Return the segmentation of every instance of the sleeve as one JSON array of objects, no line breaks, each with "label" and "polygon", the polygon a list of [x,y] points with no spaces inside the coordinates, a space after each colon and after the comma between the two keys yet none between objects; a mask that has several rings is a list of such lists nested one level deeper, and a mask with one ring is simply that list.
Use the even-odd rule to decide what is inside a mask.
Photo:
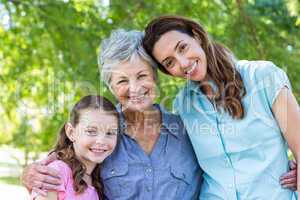
[{"label": "sleeve", "polygon": [[266,64],[265,65],[258,68],[257,77],[262,81],[262,85],[264,93],[266,97],[270,107],[272,107],[272,106],[281,90],[285,87],[291,90],[292,89],[287,74],[281,69],[275,65],[271,62],[266,62]]},{"label": "sleeve", "polygon": [[[58,186],[58,190],[57,190],[59,198],[65,196],[66,189],[67,183],[68,183],[71,176],[71,172],[70,169],[67,164],[62,161],[58,160],[49,164],[48,166],[58,171],[61,174],[59,174],[62,181],[62,183]],[[33,191],[32,190],[31,196],[31,200],[34,200],[39,195]]]}]

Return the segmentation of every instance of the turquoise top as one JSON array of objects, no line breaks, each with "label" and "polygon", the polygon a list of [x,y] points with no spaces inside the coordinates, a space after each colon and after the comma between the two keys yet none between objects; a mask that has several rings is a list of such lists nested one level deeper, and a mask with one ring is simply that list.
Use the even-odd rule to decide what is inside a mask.
[{"label": "turquoise top", "polygon": [[241,120],[234,119],[222,110],[216,110],[216,106],[209,101],[199,88],[199,83],[192,81],[188,81],[185,87],[179,92],[174,103],[174,110],[180,115],[184,122],[196,154],[199,163],[204,172],[202,185],[200,195],[200,200],[255,200],[253,199],[263,200],[267,199],[282,200],[296,199],[294,192],[282,188],[279,182],[279,177],[289,170],[288,163],[287,144],[275,119],[272,113],[272,106],[280,90],[284,87],[290,88],[290,84],[286,73],[272,63],[267,61],[237,61],[236,67],[242,77],[247,93],[242,100],[245,111],[245,117]]}]

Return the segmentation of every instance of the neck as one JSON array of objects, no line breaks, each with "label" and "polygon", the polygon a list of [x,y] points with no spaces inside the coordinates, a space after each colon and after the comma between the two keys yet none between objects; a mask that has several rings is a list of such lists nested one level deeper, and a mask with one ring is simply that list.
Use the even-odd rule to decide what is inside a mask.
[{"label": "neck", "polygon": [[128,134],[135,138],[138,138],[146,135],[143,133],[147,133],[147,137],[153,134],[156,135],[159,131],[161,123],[161,114],[159,110],[154,107],[151,108],[141,112],[136,111],[124,110],[123,113],[126,121],[127,127],[127,134]]},{"label": "neck", "polygon": [[123,110],[123,112],[127,125],[143,125],[146,123],[155,123],[160,122],[160,111],[153,106],[147,110],[141,111]]},{"label": "neck", "polygon": [[96,166],[96,164],[94,163],[88,163],[90,164],[85,164],[86,169],[86,173],[87,175],[91,175]]}]

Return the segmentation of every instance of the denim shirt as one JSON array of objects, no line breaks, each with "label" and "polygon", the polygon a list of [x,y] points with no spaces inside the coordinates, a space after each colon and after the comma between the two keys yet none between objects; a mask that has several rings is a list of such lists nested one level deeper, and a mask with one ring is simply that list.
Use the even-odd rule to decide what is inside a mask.
[{"label": "denim shirt", "polygon": [[[201,182],[202,172],[199,166],[187,134],[179,116],[169,113],[157,105],[154,106],[161,111],[162,119],[162,126],[159,138],[156,143],[151,154],[147,155],[134,139],[128,136],[123,127],[119,136],[117,146],[112,155],[105,159],[102,166],[101,175],[104,185],[104,192],[106,199],[122,200],[129,199],[148,200],[152,199],[167,200],[185,200],[198,199]],[[120,119],[121,127],[125,125],[124,115],[120,112]]]},{"label": "denim shirt", "polygon": [[290,88],[290,83],[285,72],[270,62],[264,61],[240,61],[235,65],[243,80],[247,93],[242,102],[245,109],[245,117],[241,120],[234,119],[221,109],[217,110],[215,105],[212,104],[202,92],[199,87],[199,83],[189,81],[186,86],[178,95],[174,103],[174,107],[184,121],[200,165],[203,170],[203,183],[201,187],[200,196],[200,200],[264,200],[268,199],[273,200],[290,200],[296,198],[294,193],[287,189],[283,189],[279,182],[279,176],[289,170],[288,165],[287,144],[272,112],[272,106],[277,96],[283,87]]}]

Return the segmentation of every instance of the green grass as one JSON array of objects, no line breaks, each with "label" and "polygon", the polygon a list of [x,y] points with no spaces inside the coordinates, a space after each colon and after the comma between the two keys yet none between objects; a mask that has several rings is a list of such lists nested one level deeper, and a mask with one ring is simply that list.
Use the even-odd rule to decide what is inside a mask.
[{"label": "green grass", "polygon": [[19,177],[0,177],[0,183],[3,183],[15,185],[21,185]]}]

